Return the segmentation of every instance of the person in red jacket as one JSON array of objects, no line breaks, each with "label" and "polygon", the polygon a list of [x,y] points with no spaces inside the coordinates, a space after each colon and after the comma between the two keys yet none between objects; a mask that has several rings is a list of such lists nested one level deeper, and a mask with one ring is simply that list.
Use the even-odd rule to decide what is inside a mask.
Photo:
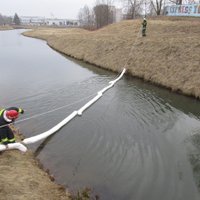
[{"label": "person in red jacket", "polygon": [[11,108],[1,109],[0,112],[0,144],[2,144],[6,145],[10,143],[15,143],[15,137],[13,132],[9,125],[13,123],[18,118],[19,114],[23,114],[24,112],[24,110],[20,108],[14,107],[9,107]]}]

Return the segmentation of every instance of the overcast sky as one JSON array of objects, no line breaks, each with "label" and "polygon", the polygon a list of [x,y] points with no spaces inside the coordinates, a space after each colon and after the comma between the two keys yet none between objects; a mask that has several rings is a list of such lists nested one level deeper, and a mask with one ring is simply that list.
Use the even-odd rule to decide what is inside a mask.
[{"label": "overcast sky", "polygon": [[20,16],[32,16],[51,17],[60,18],[75,19],[77,18],[79,10],[87,4],[89,7],[93,7],[96,1],[94,0],[0,0],[0,13],[3,15],[12,16],[16,13]]}]

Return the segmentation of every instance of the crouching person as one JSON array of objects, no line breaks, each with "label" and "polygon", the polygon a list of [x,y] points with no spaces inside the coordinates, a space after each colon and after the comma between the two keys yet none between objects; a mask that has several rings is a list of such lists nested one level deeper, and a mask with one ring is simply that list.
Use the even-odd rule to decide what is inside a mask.
[{"label": "crouching person", "polygon": [[23,152],[26,152],[27,150],[27,149],[23,144],[19,143],[15,143],[15,138],[14,134],[12,130],[9,126],[11,124],[18,118],[19,114],[23,114],[24,112],[24,110],[20,108],[14,107],[9,107],[11,108],[1,109],[0,112],[0,141],[1,147],[0,145],[0,150],[13,149],[17,149]]}]

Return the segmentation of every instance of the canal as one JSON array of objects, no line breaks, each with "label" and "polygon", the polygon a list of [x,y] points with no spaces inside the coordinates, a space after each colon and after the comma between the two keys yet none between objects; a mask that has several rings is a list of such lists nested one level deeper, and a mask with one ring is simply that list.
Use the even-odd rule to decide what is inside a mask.
[{"label": "canal", "polygon": [[[200,101],[174,93],[168,90],[155,86],[141,80],[125,76],[114,87],[107,91],[99,101],[83,113],[82,117],[77,117],[55,134],[47,139],[33,145],[29,146],[32,150],[54,177],[57,182],[74,191],[86,187],[90,188],[104,200],[200,200]],[[19,106],[25,109],[25,113],[20,119],[31,119],[16,123],[25,137],[33,136],[48,130],[74,111],[78,109],[95,96],[96,92],[107,86],[109,81],[115,79],[117,74],[66,57],[49,48],[44,41],[25,37],[20,34],[25,30],[0,31],[0,71],[1,75],[0,84],[0,107]],[[56,110],[53,112],[47,111]]]}]

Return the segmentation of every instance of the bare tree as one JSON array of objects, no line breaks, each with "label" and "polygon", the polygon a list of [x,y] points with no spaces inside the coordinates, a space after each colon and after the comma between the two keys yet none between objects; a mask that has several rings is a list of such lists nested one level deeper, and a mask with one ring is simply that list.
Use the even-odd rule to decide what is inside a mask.
[{"label": "bare tree", "polygon": [[78,16],[81,26],[87,29],[93,29],[95,25],[95,19],[93,9],[90,9],[86,4],[84,7],[80,9]]},{"label": "bare tree", "polygon": [[125,14],[124,12],[125,16],[123,16],[127,19],[131,19],[136,18],[136,17],[144,14],[145,12],[145,5],[144,7],[145,0],[122,0],[124,8],[126,8],[125,10]]},{"label": "bare tree", "polygon": [[0,13],[0,25],[4,25],[4,19],[2,15]]},{"label": "bare tree", "polygon": [[168,0],[169,2],[177,5],[188,4],[196,4],[200,3],[200,0]]},{"label": "bare tree", "polygon": [[182,4],[182,0],[169,0],[169,2],[174,3],[177,5],[181,5]]},{"label": "bare tree", "polygon": [[153,14],[159,15],[164,14],[165,11],[164,11],[166,4],[172,3],[177,5],[182,4],[183,0],[149,0],[151,1],[147,0],[146,2],[147,2],[148,11],[149,15],[155,15]]},{"label": "bare tree", "polygon": [[163,8],[164,2],[165,4],[165,0],[157,0],[153,1],[155,0],[150,0],[150,2],[154,10],[157,15],[161,15],[161,12]]},{"label": "bare tree", "polygon": [[5,24],[11,25],[12,23],[12,18],[10,17],[4,16],[0,14],[0,25],[7,25]]}]

